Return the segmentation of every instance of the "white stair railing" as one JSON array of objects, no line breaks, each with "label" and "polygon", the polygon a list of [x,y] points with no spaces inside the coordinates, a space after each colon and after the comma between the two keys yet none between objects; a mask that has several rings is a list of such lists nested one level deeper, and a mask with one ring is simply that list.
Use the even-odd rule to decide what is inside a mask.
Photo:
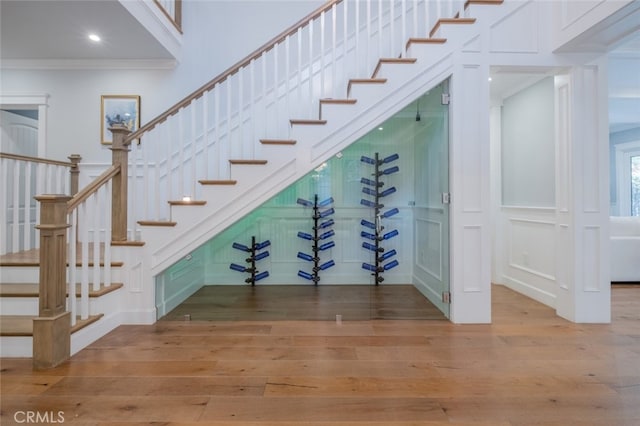
[{"label": "white stair railing", "polygon": [[65,162],[5,153],[0,153],[0,221],[0,255],[34,249],[39,247],[39,234],[35,226],[40,216],[40,205],[36,202],[34,196],[42,194],[59,194],[72,195],[77,189],[78,165],[81,157],[75,155],[69,157],[72,162]]},{"label": "white stair railing", "polygon": [[[89,186],[85,188],[67,203],[68,224],[69,224],[67,239],[68,243],[68,260],[67,277],[68,289],[67,310],[71,312],[72,326],[76,324],[77,319],[86,320],[90,316],[89,295],[91,290],[99,291],[102,285],[108,287],[111,283],[111,238],[112,232],[111,219],[112,197],[112,178],[119,173],[119,167],[111,166]],[[76,294],[78,284],[80,290],[79,307]]]},{"label": "white stair railing", "polygon": [[260,155],[260,139],[287,139],[290,135],[290,118],[318,120],[318,100],[325,98],[345,98],[349,79],[370,77],[379,58],[397,58],[405,55],[405,47],[409,38],[429,38],[429,32],[440,17],[462,16],[464,4],[458,0],[435,1],[413,0],[333,0],[302,20],[147,124],[126,139],[133,142],[130,156],[131,196],[128,228],[133,240],[138,234],[137,221],[171,221],[169,201],[182,199],[185,195],[198,200],[201,190],[197,179],[223,180],[230,179],[230,159],[258,159]]}]

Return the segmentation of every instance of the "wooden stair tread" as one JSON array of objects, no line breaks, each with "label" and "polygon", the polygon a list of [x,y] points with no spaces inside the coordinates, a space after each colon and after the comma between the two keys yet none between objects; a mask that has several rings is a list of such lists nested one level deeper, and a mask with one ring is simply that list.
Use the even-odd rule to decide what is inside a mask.
[{"label": "wooden stair tread", "polygon": [[409,39],[406,44],[406,48],[408,49],[409,48],[411,44],[442,44],[446,43],[447,39],[445,38],[409,38]]},{"label": "wooden stair tread", "polygon": [[432,37],[436,33],[441,24],[471,24],[475,23],[476,19],[474,18],[440,18],[436,23],[430,32],[428,37]]},{"label": "wooden stair tread", "polygon": [[498,5],[502,4],[505,0],[467,0],[464,5],[464,9],[466,10],[470,5]]},{"label": "wooden stair tread", "polygon": [[167,202],[172,206],[186,206],[190,205],[197,206],[202,206],[206,205],[206,201],[202,200],[192,200],[188,201],[184,200],[173,200]]},{"label": "wooden stair tread", "polygon": [[[36,316],[20,315],[2,315],[0,318],[0,336],[23,337],[29,337],[33,336],[33,320]],[[97,321],[105,315],[103,314],[90,315],[85,321],[77,317],[75,325],[71,327],[71,333],[78,331]]]},{"label": "wooden stair tread", "polygon": [[324,98],[326,99],[321,99],[320,102],[322,104],[349,104],[351,105],[356,103],[358,101],[355,99],[342,99]]},{"label": "wooden stair tread", "polygon": [[318,119],[291,119],[290,122],[291,125],[324,125],[328,122],[326,120]]},{"label": "wooden stair tread", "polygon": [[110,246],[123,246],[140,247],[145,245],[145,242],[141,241],[112,241]]},{"label": "wooden stair tread", "polygon": [[[0,256],[0,267],[40,267],[40,249],[32,249],[15,253],[10,253]],[[144,245],[144,242],[123,241],[118,243],[112,241],[112,245]],[[76,249],[76,266],[80,266],[82,252],[82,248],[79,244]],[[93,257],[93,244],[89,244],[89,265],[94,266]],[[100,243],[100,265],[104,267],[103,251],[104,247]],[[111,267],[121,267],[124,263],[121,261],[111,261]]]},{"label": "wooden stair tread", "polygon": [[260,139],[260,143],[266,145],[294,145],[298,142],[296,140],[286,139]]},{"label": "wooden stair tread", "polygon": [[260,160],[240,159],[231,159],[230,158],[229,163],[235,165],[263,165],[267,164],[267,160]]},{"label": "wooden stair tread", "polygon": [[[0,267],[39,267],[40,265],[39,260],[35,260],[31,261],[14,261],[16,262],[8,261],[4,261],[0,262]],[[118,261],[111,261],[111,267],[122,267],[124,264],[124,262]],[[88,263],[88,266],[93,267],[95,264],[91,259]],[[77,260],[76,265],[78,267],[82,266],[81,262]],[[104,266],[104,262],[100,261],[100,266]],[[66,266],[69,266],[68,262]]]},{"label": "wooden stair tread", "polygon": [[176,226],[177,222],[167,221],[152,221],[142,220],[137,222],[139,225],[144,226],[158,226],[171,227]]},{"label": "wooden stair tread", "polygon": [[383,64],[413,64],[418,60],[415,58],[381,58],[378,62],[374,71],[371,78],[376,78],[377,75]]},{"label": "wooden stair tread", "polygon": [[[0,297],[39,297],[39,284],[35,283],[2,283],[0,286]],[[91,283],[89,287],[89,297],[93,298],[102,296],[123,287],[123,283],[113,283],[107,287],[101,282],[99,290],[93,290]],[[76,284],[76,296],[80,298],[80,284]]]},{"label": "wooden stair tread", "polygon": [[233,185],[237,184],[237,180],[232,180],[228,179],[230,180],[199,180],[198,182],[203,185]]},{"label": "wooden stair tread", "polygon": [[353,84],[383,84],[387,82],[387,78],[367,78],[365,79],[350,79],[348,85],[347,92],[347,96],[350,96],[350,92]]}]

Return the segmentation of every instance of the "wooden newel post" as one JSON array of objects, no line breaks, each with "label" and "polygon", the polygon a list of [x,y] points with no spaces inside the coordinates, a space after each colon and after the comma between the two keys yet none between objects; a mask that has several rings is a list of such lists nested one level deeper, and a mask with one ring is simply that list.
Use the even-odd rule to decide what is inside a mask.
[{"label": "wooden newel post", "polygon": [[125,126],[114,126],[109,129],[112,133],[113,137],[112,148],[112,165],[120,167],[120,172],[113,178],[112,193],[112,241],[127,241],[127,230],[128,174],[128,157],[129,149],[125,142],[125,138],[131,133]]},{"label": "wooden newel post", "polygon": [[40,233],[39,309],[39,317],[33,320],[33,364],[36,369],[52,368],[67,360],[70,356],[70,335],[71,323],[70,312],[66,311],[67,282],[66,275],[67,253],[67,202],[72,198],[67,195],[43,195],[34,197],[41,204],[40,224],[36,226]]},{"label": "wooden newel post", "polygon": [[79,168],[79,164],[82,159],[80,155],[76,154],[71,154],[68,158],[73,165],[70,169],[70,195],[75,195],[79,190],[79,175],[80,171]]}]

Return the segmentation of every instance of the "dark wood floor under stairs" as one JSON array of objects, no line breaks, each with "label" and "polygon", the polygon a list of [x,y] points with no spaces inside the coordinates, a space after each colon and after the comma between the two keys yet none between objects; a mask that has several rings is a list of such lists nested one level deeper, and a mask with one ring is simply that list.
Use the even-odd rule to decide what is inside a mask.
[{"label": "dark wood floor under stairs", "polygon": [[121,326],[83,350],[61,366],[47,371],[33,371],[30,359],[2,359],[0,377],[0,424],[7,425],[19,424],[19,413],[30,411],[61,413],[65,424],[104,426],[153,424],[229,426],[545,426],[634,426],[640,424],[640,286],[614,286],[612,301],[612,324],[574,324],[557,317],[553,310],[501,286],[493,286],[493,325],[456,325],[446,321],[399,320],[331,321],[161,321],[149,326]]},{"label": "dark wood floor under stairs", "polygon": [[221,286],[205,286],[168,314],[162,320],[183,320],[187,317],[194,320],[241,321],[298,320],[336,320],[336,316],[340,314],[342,321],[380,319],[446,320],[442,313],[411,285],[383,285],[379,286],[359,285],[256,285]]}]

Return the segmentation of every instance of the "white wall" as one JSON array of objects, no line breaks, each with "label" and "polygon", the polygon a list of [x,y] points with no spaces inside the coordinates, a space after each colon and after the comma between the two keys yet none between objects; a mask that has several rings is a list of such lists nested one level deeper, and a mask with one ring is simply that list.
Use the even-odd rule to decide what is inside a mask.
[{"label": "white wall", "polygon": [[111,162],[111,152],[100,144],[100,96],[104,94],[135,94],[141,96],[141,123],[145,123],[211,79],[322,4],[321,1],[294,1],[290,0],[262,1],[241,1],[222,0],[218,1],[183,1],[183,25],[184,33],[181,63],[174,70],[124,69],[78,69],[74,70],[22,69],[3,69],[0,75],[0,91],[4,94],[49,93],[47,157],[62,160],[72,153],[81,154],[84,164],[103,165]]},{"label": "white wall", "polygon": [[502,204],[510,206],[553,207],[555,203],[554,138],[553,79],[546,78],[532,86],[504,100],[502,115]]}]

